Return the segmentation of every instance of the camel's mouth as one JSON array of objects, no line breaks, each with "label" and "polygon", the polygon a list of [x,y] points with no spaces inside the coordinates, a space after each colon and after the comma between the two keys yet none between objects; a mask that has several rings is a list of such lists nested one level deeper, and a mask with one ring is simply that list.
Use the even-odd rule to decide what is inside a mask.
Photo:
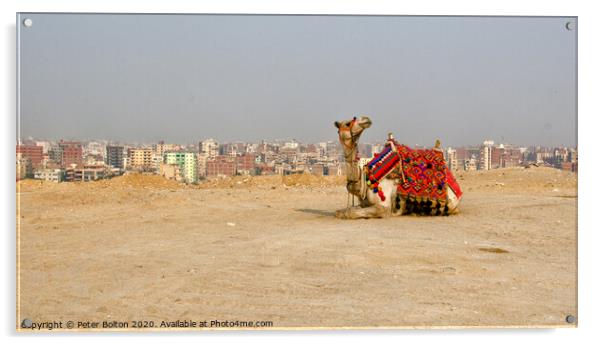
[{"label": "camel's mouth", "polygon": [[361,127],[365,129],[371,126],[372,122],[371,122],[370,118],[366,117],[361,117],[358,123]]}]

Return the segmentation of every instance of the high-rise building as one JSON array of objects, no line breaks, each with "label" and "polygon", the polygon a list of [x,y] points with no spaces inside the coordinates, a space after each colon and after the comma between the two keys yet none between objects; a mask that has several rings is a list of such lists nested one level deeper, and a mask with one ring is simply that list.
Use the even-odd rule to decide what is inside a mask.
[{"label": "high-rise building", "polygon": [[84,147],[84,155],[88,155],[101,156],[105,153],[105,146],[103,143],[92,141],[93,142],[88,142]]},{"label": "high-rise building", "polygon": [[164,155],[159,155],[155,152],[153,152],[151,159],[152,171],[159,171],[160,169],[161,164],[165,163],[164,162]]},{"label": "high-rise building", "polygon": [[51,147],[48,151],[48,159],[60,165],[61,161],[62,152],[58,146],[51,146]]},{"label": "high-rise building", "polygon": [[22,153],[17,153],[16,156],[16,180],[18,181],[24,179],[24,178],[33,176],[33,170],[31,164],[31,160],[28,158],[24,157]]},{"label": "high-rise building", "polygon": [[449,168],[453,171],[458,170],[458,165],[457,152],[456,150],[449,147],[447,150],[447,163]]},{"label": "high-rise building", "polygon": [[464,169],[463,165],[466,160],[470,159],[471,156],[467,148],[463,147],[458,147],[454,149],[456,152],[456,157],[459,167],[459,169]]},{"label": "high-rise building", "polygon": [[207,177],[224,176],[232,176],[236,174],[236,163],[234,157],[226,156],[216,156],[208,160],[206,164],[207,168]]},{"label": "high-rise building", "polygon": [[201,141],[199,144],[199,152],[201,153],[205,153],[210,157],[214,157],[218,155],[219,147],[219,145],[217,141],[213,139],[206,139],[208,140]]},{"label": "high-rise building", "polygon": [[286,149],[292,149],[294,150],[298,148],[299,147],[299,143],[294,139],[290,140],[292,141],[285,142],[283,148]]},{"label": "high-rise building", "polygon": [[40,167],[42,163],[43,157],[43,147],[35,145],[16,145],[16,153],[21,155],[22,158],[26,158],[30,160],[31,165],[33,169]]},{"label": "high-rise building", "polygon": [[107,145],[106,148],[106,152],[105,163],[115,168],[124,169],[124,146],[115,146]]},{"label": "high-rise building", "polygon": [[250,143],[252,144],[246,144],[245,148],[245,152],[248,153],[256,153],[258,148],[258,144],[254,143]]},{"label": "high-rise building", "polygon": [[[326,143],[326,150],[325,154],[329,159],[338,160],[342,157],[343,151],[341,147],[341,143],[337,142],[330,141]],[[373,146],[373,151],[375,148],[375,146]]]},{"label": "high-rise building", "polygon": [[61,140],[58,145],[59,147],[61,162],[60,162],[62,167],[68,167],[72,164],[81,165],[83,160],[83,148],[81,142],[71,141],[65,141]]},{"label": "high-rise building", "polygon": [[522,157],[523,155],[520,149],[514,148],[510,148],[506,147],[505,149],[505,153],[504,158],[503,167],[515,167],[519,166],[522,162]]},{"label": "high-rise building", "polygon": [[197,173],[199,178],[204,177],[207,175],[207,169],[206,165],[208,158],[208,154],[206,153],[198,153],[197,156]]},{"label": "high-rise building", "polygon": [[490,169],[496,169],[504,166],[504,162],[505,150],[504,146],[501,143],[498,147],[492,146],[490,152],[491,156],[490,161],[491,159],[491,165]]},{"label": "high-rise building", "polygon": [[159,143],[154,145],[153,146],[153,150],[155,155],[163,158],[164,154],[165,153],[171,151],[176,151],[177,149],[177,145],[173,144],[167,144],[166,145],[164,141],[159,141]]},{"label": "high-rise building", "polygon": [[481,147],[480,151],[480,155],[479,170],[491,170],[492,166],[492,149],[494,142],[490,140],[486,140]]},{"label": "high-rise building", "polygon": [[153,171],[155,167],[154,168],[153,155],[153,150],[150,148],[135,148],[128,151],[130,166],[133,170],[146,171]]},{"label": "high-rise building", "polygon": [[236,142],[232,143],[227,143],[220,145],[219,146],[219,154],[222,155],[226,155],[234,157],[246,152],[246,148],[244,143],[240,142]]},{"label": "high-rise building", "polygon": [[472,156],[464,161],[464,170],[469,171],[473,171],[477,170],[477,161],[476,157]]},{"label": "high-rise building", "polygon": [[255,173],[255,154],[249,153],[244,154],[244,155],[236,157],[237,168],[237,172],[243,174],[247,174],[254,175]]},{"label": "high-rise building", "polygon": [[180,173],[184,181],[188,183],[193,183],[198,181],[197,153],[193,152],[181,152],[166,152],[164,155],[164,160],[165,164],[177,164],[180,168]]},{"label": "high-rise building", "polygon": [[42,146],[44,155],[45,154],[48,153],[51,147],[51,143],[48,141],[37,141],[34,143],[38,146]]}]

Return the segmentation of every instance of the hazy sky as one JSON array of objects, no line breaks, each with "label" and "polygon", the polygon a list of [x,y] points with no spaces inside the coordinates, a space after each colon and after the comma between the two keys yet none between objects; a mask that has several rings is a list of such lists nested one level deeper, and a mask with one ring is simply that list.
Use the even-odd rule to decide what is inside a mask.
[{"label": "hazy sky", "polygon": [[486,138],[521,145],[576,145],[576,29],[567,30],[565,24],[575,18],[293,16],[23,14],[20,19],[31,18],[34,26],[28,28],[19,23],[21,76],[21,136],[54,139],[64,138],[81,139],[91,138],[148,142],[162,140],[184,143],[212,137],[220,141],[296,138],[304,143],[337,139],[333,122],[365,113],[371,117],[374,126],[364,133],[363,141],[382,141],[391,130],[401,143],[431,145],[439,137],[445,145],[478,144]]}]

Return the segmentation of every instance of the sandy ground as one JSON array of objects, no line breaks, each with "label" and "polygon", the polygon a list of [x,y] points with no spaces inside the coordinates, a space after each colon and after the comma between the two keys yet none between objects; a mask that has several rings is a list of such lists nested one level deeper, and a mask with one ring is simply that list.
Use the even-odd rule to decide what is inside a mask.
[{"label": "sandy ground", "polygon": [[553,169],[532,167],[456,174],[465,192],[459,215],[444,217],[409,216],[367,220],[341,220],[334,218],[334,211],[346,205],[346,195],[341,178],[318,178],[314,176],[233,178],[188,188],[155,176],[126,176],[99,182],[54,184],[28,180],[18,183],[20,202],[20,289],[18,317],[39,322],[57,320],[123,321],[144,320],[269,320],[275,327],[392,326],[566,326],[565,316],[576,315],[576,174]]}]

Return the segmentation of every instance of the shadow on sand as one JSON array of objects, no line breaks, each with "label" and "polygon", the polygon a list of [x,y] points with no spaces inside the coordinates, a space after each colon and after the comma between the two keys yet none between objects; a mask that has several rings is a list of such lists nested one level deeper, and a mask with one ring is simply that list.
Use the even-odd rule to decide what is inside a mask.
[{"label": "shadow on sand", "polygon": [[335,212],[333,211],[328,211],[313,209],[309,209],[306,208],[302,209],[297,209],[294,211],[308,213],[310,214],[324,216],[330,217],[334,217],[335,216]]}]

